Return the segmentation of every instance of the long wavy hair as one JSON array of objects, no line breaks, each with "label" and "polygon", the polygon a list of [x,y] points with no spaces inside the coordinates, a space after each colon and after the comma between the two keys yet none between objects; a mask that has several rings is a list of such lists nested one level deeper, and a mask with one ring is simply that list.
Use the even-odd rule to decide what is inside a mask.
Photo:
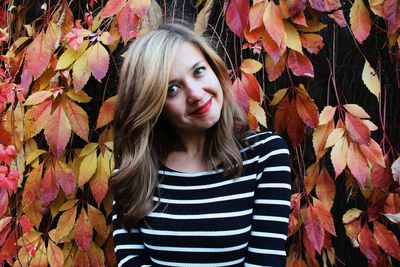
[{"label": "long wavy hair", "polygon": [[248,133],[248,126],[246,118],[237,104],[231,88],[226,65],[222,59],[205,39],[186,27],[178,24],[166,24],[143,35],[130,44],[121,68],[114,118],[114,143],[115,165],[118,170],[110,177],[110,186],[115,203],[114,207],[119,223],[128,230],[137,225],[143,220],[145,216],[156,208],[158,204],[153,202],[153,196],[158,190],[158,171],[160,163],[164,161],[169,152],[173,149],[170,145],[177,142],[176,135],[171,134],[171,128],[161,115],[166,100],[171,68],[178,47],[184,42],[189,42],[201,51],[219,80],[223,93],[223,102],[220,119],[207,133],[207,140],[204,157],[211,170],[216,168],[216,158],[222,164],[225,179],[238,177],[242,169],[242,160],[239,149],[245,144],[245,138]]}]

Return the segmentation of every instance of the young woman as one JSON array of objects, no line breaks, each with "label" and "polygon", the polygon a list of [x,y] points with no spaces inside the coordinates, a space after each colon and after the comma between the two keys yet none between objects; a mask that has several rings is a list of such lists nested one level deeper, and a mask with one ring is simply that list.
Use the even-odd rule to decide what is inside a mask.
[{"label": "young woman", "polygon": [[285,242],[287,235],[291,188],[290,179],[289,154],[285,143],[280,137],[270,132],[249,133],[246,120],[236,103],[231,89],[227,70],[223,61],[203,38],[184,26],[169,24],[151,31],[133,42],[126,53],[120,76],[119,88],[114,121],[115,133],[114,150],[117,170],[109,180],[114,198],[114,245],[119,266],[285,266]]}]

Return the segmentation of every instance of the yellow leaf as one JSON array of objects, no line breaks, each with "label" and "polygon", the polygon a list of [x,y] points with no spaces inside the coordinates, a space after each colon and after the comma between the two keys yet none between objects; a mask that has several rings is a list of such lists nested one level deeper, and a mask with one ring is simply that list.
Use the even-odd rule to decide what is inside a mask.
[{"label": "yellow leaf", "polygon": [[80,159],[81,158],[86,156],[90,154],[95,150],[97,149],[98,145],[98,143],[89,143],[87,144],[86,144],[84,148],[83,148],[79,154]]},{"label": "yellow leaf", "polygon": [[74,207],[79,200],[77,199],[71,199],[73,200],[69,200],[62,205],[59,210],[61,213],[61,211],[65,211],[70,209]]},{"label": "yellow leaf", "polygon": [[307,27],[300,25],[299,25],[295,28],[298,28],[296,29],[302,32],[318,32],[327,27],[327,24],[322,23],[316,20],[307,20]]},{"label": "yellow leaf", "polygon": [[319,125],[323,125],[327,123],[332,120],[333,117],[335,113],[336,109],[336,107],[329,106],[325,106],[321,113],[320,114],[319,121]]},{"label": "yellow leaf", "polygon": [[300,38],[299,34],[295,27],[290,23],[286,21],[284,23],[284,27],[287,38],[287,44],[286,42],[287,47],[288,47],[301,53],[302,54],[303,54],[301,41]]},{"label": "yellow leaf", "polygon": [[347,161],[349,145],[347,140],[346,137],[341,137],[333,147],[331,153],[331,159],[335,172],[335,177],[336,177],[343,171],[347,164]]},{"label": "yellow leaf", "polygon": [[373,93],[377,98],[379,102],[379,97],[381,90],[381,88],[380,81],[376,72],[375,71],[368,62],[366,59],[362,74],[362,79],[364,83],[367,87],[371,93]]},{"label": "yellow leaf", "polygon": [[91,31],[94,32],[96,31],[104,19],[102,16],[100,19],[100,16],[102,12],[99,12],[93,19],[93,23],[90,28]]},{"label": "yellow leaf", "polygon": [[260,124],[266,128],[267,128],[266,117],[264,109],[261,107],[259,103],[251,99],[250,100],[249,113],[250,113],[255,116],[257,120]]},{"label": "yellow leaf", "polygon": [[77,206],[74,206],[73,208],[63,213],[60,217],[57,224],[56,233],[55,235],[56,239],[54,240],[57,244],[59,242],[70,233],[74,225],[76,220]]},{"label": "yellow leaf", "polygon": [[245,59],[242,63],[240,67],[241,70],[246,73],[251,74],[258,72],[262,67],[262,64],[259,62],[255,60],[251,59]]},{"label": "yellow leaf", "polygon": [[88,57],[89,53],[87,49],[82,55],[78,57],[78,58],[73,65],[73,71],[72,75],[74,88],[77,91],[81,90],[87,82],[90,77],[91,73],[91,72],[88,66]]},{"label": "yellow leaf", "polygon": [[336,144],[340,138],[342,138],[344,133],[344,129],[342,128],[336,128],[330,133],[326,142],[325,148],[328,148]]},{"label": "yellow leaf", "polygon": [[56,245],[50,240],[48,243],[47,251],[48,261],[51,267],[60,267],[64,266],[64,259],[63,252],[60,247],[59,247]]},{"label": "yellow leaf", "polygon": [[195,32],[200,34],[204,32],[207,28],[208,21],[209,17],[210,16],[214,1],[208,0],[207,0],[203,8],[199,13],[197,16],[194,29],[195,31]]},{"label": "yellow leaf", "polygon": [[95,172],[97,167],[97,152],[96,150],[87,156],[82,160],[81,165],[79,169],[79,181],[78,185],[81,186],[90,180]]},{"label": "yellow leaf", "polygon": [[85,103],[90,102],[92,98],[89,96],[83,91],[82,90],[78,91],[72,90],[70,90],[64,93],[73,100],[80,103]]},{"label": "yellow leaf", "polygon": [[35,254],[30,262],[27,266],[34,267],[46,267],[47,265],[47,258],[45,246],[44,242],[41,239],[40,246],[34,251],[36,251]]},{"label": "yellow leaf", "polygon": [[68,47],[63,53],[57,61],[56,70],[66,69],[67,68],[78,58],[85,52],[87,47],[89,44],[89,40],[85,40],[80,46],[77,52],[73,47]]},{"label": "yellow leaf", "polygon": [[343,223],[347,224],[357,219],[361,215],[362,211],[356,208],[352,208],[345,213],[342,218]]},{"label": "yellow leaf", "polygon": [[289,88],[284,88],[282,89],[278,89],[280,90],[276,91],[271,102],[269,104],[270,106],[274,106],[278,104],[283,98],[285,96],[288,89]]}]

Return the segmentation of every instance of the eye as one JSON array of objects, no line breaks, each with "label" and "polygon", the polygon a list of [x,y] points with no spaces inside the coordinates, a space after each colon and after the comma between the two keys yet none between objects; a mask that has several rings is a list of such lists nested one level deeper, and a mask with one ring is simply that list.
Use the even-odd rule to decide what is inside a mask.
[{"label": "eye", "polygon": [[167,94],[168,96],[172,96],[176,94],[180,88],[178,88],[180,87],[176,85],[172,85],[168,87],[167,90]]},{"label": "eye", "polygon": [[196,68],[194,72],[194,76],[198,76],[204,72],[205,68],[206,67],[203,66]]}]

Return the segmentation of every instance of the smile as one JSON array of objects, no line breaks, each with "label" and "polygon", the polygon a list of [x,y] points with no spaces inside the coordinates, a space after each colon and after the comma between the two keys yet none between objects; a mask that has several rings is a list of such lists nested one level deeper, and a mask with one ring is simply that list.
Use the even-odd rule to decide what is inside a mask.
[{"label": "smile", "polygon": [[201,115],[206,113],[210,110],[212,103],[212,98],[210,98],[210,100],[205,103],[205,104],[201,106],[197,109],[190,114],[192,115]]}]

